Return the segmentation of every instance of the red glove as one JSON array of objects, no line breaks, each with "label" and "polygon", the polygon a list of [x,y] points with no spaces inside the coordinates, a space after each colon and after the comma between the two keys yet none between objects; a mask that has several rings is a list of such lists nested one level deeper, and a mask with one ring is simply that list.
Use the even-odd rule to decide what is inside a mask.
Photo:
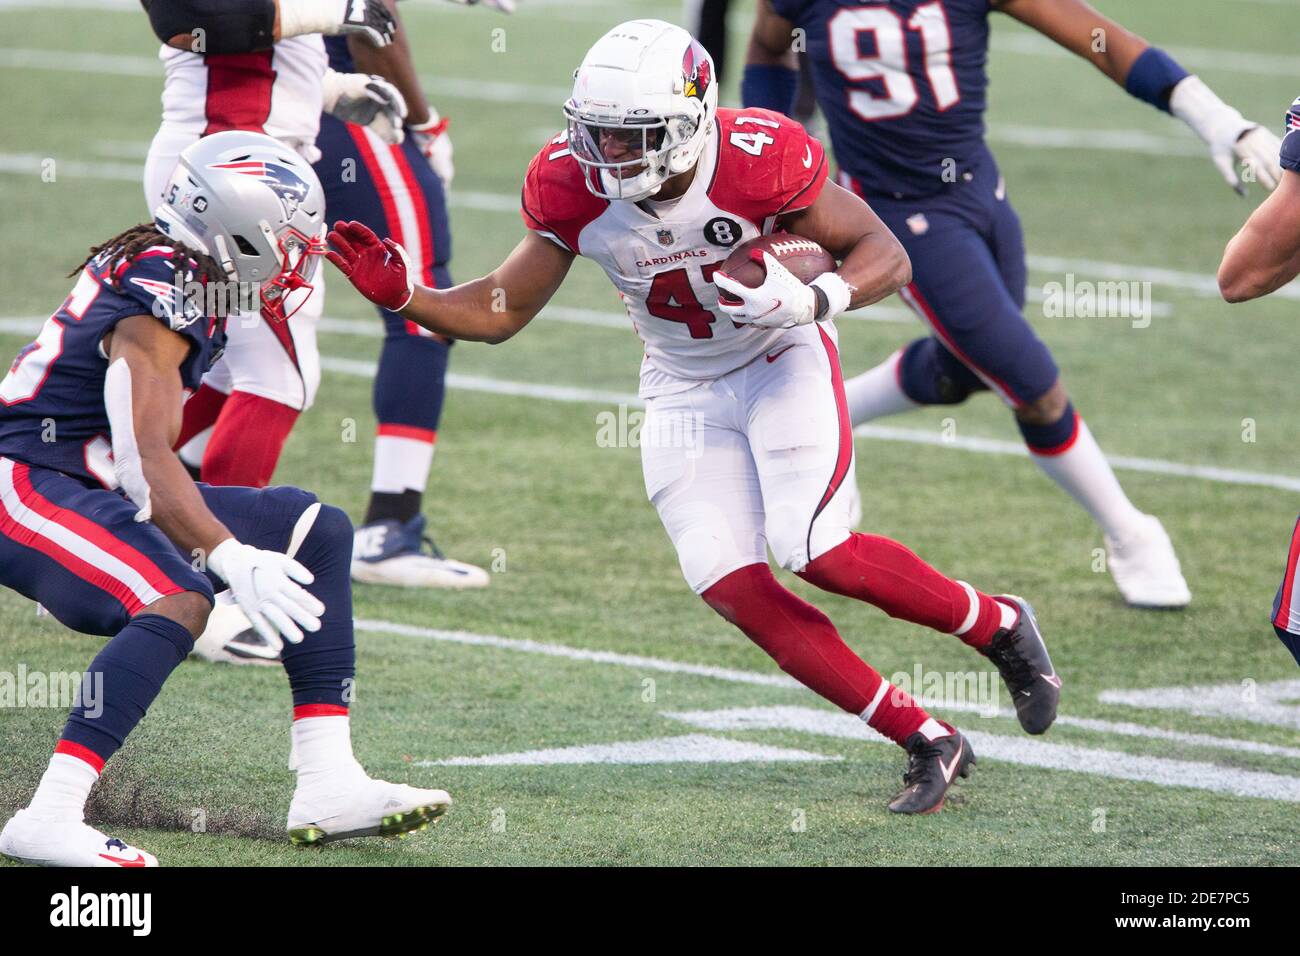
[{"label": "red glove", "polygon": [[328,258],[367,299],[388,310],[399,311],[409,304],[414,290],[410,260],[402,246],[387,238],[382,240],[363,223],[338,221],[328,235],[329,242],[334,248],[326,252]]}]

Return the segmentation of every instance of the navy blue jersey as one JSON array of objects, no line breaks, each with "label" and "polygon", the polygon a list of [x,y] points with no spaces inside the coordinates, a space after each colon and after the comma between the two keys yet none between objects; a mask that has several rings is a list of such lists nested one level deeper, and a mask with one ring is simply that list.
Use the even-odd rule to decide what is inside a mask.
[{"label": "navy blue jersey", "polygon": [[837,165],[859,182],[866,195],[921,196],[935,193],[985,157],[983,116],[986,106],[989,0],[882,0],[865,5],[861,0],[771,0],[775,12],[806,32],[807,52],[811,62],[819,106],[826,117]]},{"label": "navy blue jersey", "polygon": [[0,385],[0,455],[114,487],[109,417],[105,406],[104,383],[108,362],[101,345],[104,338],[123,318],[151,314],[190,341],[192,347],[180,371],[184,388],[194,390],[225,344],[224,323],[203,316],[197,308],[183,308],[170,247],[154,246],[128,264],[100,257],[86,266],[65,302],[45,323],[36,340],[21,349]]},{"label": "navy blue jersey", "polygon": [[1280,154],[1280,165],[1284,169],[1300,173],[1300,97],[1293,102],[1285,120],[1285,127]]},{"label": "navy blue jersey", "polygon": [[337,72],[344,73],[356,72],[354,62],[348,48],[346,35],[324,37],[324,44],[329,60],[329,67]]}]

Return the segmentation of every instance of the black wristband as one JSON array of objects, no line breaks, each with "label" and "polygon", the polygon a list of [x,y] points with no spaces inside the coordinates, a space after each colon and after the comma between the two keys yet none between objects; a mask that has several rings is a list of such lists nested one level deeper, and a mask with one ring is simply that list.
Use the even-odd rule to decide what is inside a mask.
[{"label": "black wristband", "polygon": [[828,313],[830,304],[828,297],[824,290],[818,286],[814,285],[811,287],[816,297],[816,303],[814,313],[814,321],[822,321]]}]

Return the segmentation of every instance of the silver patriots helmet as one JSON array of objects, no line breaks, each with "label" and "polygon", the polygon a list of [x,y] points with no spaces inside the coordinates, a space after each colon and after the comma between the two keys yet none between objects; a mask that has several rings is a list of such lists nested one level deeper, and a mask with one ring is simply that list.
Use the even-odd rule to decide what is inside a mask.
[{"label": "silver patriots helmet", "polygon": [[159,205],[154,211],[156,227],[170,239],[214,259],[231,280],[257,284],[264,317],[276,321],[286,320],[285,298],[292,292],[306,288],[294,311],[311,295],[312,283],[325,250],[325,196],[313,168],[295,152],[266,134],[246,131],[224,131],[200,139],[182,152]]}]

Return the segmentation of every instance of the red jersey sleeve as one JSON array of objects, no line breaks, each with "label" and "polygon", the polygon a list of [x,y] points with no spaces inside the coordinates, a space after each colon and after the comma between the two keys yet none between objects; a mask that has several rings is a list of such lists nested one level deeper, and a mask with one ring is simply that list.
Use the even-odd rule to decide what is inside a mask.
[{"label": "red jersey sleeve", "polygon": [[579,236],[583,228],[603,213],[609,202],[596,196],[586,188],[583,172],[568,148],[564,133],[549,142],[531,161],[525,177],[521,198],[521,215],[527,228],[547,236],[576,254],[580,254]]},{"label": "red jersey sleeve", "polygon": [[807,208],[818,198],[828,176],[828,163],[824,147],[797,122],[781,114],[763,109],[752,108],[741,110],[718,110],[719,151],[716,172],[709,194],[714,204],[749,219],[761,230],[768,219]]}]

